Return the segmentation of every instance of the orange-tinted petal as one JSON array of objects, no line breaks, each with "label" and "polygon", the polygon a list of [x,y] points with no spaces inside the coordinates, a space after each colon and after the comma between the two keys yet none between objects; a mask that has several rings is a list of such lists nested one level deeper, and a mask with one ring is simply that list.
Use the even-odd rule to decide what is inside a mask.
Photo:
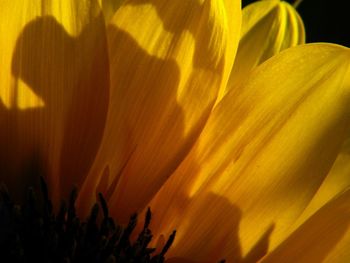
[{"label": "orange-tinted petal", "polygon": [[248,78],[252,69],[274,55],[287,48],[305,43],[305,35],[303,23],[298,13],[291,5],[286,2],[277,0],[264,0],[252,3],[243,9],[242,15],[242,32],[238,50],[234,66],[230,77],[230,81],[228,85],[228,90],[239,85]]},{"label": "orange-tinted petal", "polygon": [[103,143],[89,180],[83,190],[83,196],[80,200],[84,203],[95,185],[103,169],[108,165],[110,172],[110,187],[115,186],[109,204],[113,209],[112,213],[123,222],[127,221],[130,214],[143,208],[174,170],[192,146],[206,121],[220,91],[226,84],[238,41],[238,31],[240,27],[240,1],[227,1],[228,5],[221,0],[192,1],[182,1],[144,0],[142,1],[127,1],[117,11],[108,29],[111,70],[111,93],[109,117]]},{"label": "orange-tinted petal", "polygon": [[350,253],[349,249],[350,243],[350,190],[347,190],[330,201],[320,209],[294,232],[286,240],[267,256],[262,262],[298,262],[302,263],[317,262],[327,262],[331,263],[340,262],[349,262],[350,258]]},{"label": "orange-tinted petal", "polygon": [[[285,236],[287,230],[303,211],[321,184],[332,165],[349,130],[349,113],[350,79],[348,78],[349,50],[339,46],[317,44],[297,47],[284,51],[259,66],[252,74],[248,82],[239,89],[232,90],[214,109],[196,145],[174,175],[170,178],[150,205],[155,210],[154,225],[157,233],[167,232],[176,227],[179,236],[172,250],[174,256],[188,255],[189,251],[183,250],[198,243],[196,250],[210,251],[211,246],[201,245],[200,240],[206,236],[207,230],[224,224],[213,224],[222,217],[233,222],[239,221],[239,235],[233,232],[230,238],[235,235],[239,241],[242,259],[254,251],[266,246],[270,249],[278,244]],[[221,247],[225,252],[223,256],[230,260],[237,257],[237,244],[231,243]],[[211,242],[220,244],[226,237],[218,231],[211,236]],[[207,195],[216,196],[205,206],[201,200]],[[193,218],[193,213],[202,206],[204,210],[199,218]],[[191,220],[200,220],[207,227],[198,228]],[[188,245],[181,247],[181,234]],[[240,218],[230,216],[235,209]],[[264,237],[264,241],[256,248],[256,243]],[[218,207],[227,207],[219,212],[214,208]],[[223,199],[226,205],[220,206]],[[274,231],[269,232],[272,226]]]},{"label": "orange-tinted petal", "polygon": [[344,191],[350,187],[350,141],[348,138],[344,143],[340,152],[337,157],[337,158],[327,176],[315,195],[308,206],[300,217],[295,224],[297,227],[307,219],[320,208],[333,198],[338,194]]},{"label": "orange-tinted petal", "polygon": [[101,7],[102,8],[106,23],[110,23],[109,22],[112,18],[114,15],[116,11],[120,6],[124,0],[98,0],[99,3]]},{"label": "orange-tinted petal", "polygon": [[41,171],[46,175],[55,200],[57,200],[62,192],[68,192],[74,183],[80,184],[90,167],[100,141],[106,117],[108,97],[109,77],[105,24],[97,2],[85,0],[77,2],[73,0],[51,1],[9,1],[5,0],[0,2],[0,59],[2,66],[0,77],[0,152],[2,176],[6,176],[5,181],[14,191],[33,183]]}]

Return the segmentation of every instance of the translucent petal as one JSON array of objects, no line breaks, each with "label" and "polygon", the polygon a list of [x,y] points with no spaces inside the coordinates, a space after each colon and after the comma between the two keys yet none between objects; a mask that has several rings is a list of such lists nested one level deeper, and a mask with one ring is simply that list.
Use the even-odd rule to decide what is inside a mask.
[{"label": "translucent petal", "polygon": [[[246,84],[239,89],[234,89],[216,106],[196,145],[177,171],[168,181],[150,204],[155,212],[153,226],[157,233],[166,233],[175,227],[178,231],[178,238],[172,251],[175,256],[188,255],[187,247],[195,246],[208,233],[202,229],[220,228],[220,224],[212,224],[217,220],[233,222],[239,221],[239,233],[232,233],[230,237],[237,236],[236,243],[221,245],[227,259],[236,258],[258,253],[259,249],[266,247],[270,249],[284,239],[288,229],[305,208],[323,181],[334,161],[345,137],[349,132],[349,95],[350,81],[348,73],[349,51],[341,46],[319,44],[296,47],[285,51],[265,62],[254,71]],[[204,196],[215,196],[203,206],[202,217],[193,219],[193,213],[201,204]],[[221,243],[227,239],[217,231],[211,237],[211,241]],[[198,220],[207,225],[196,232],[196,225],[189,223],[193,220]],[[209,251],[210,247],[204,245],[195,250]],[[181,247],[181,234],[187,245]],[[220,213],[214,208],[222,207]],[[222,201],[227,205],[221,206]]]},{"label": "translucent petal", "polygon": [[350,243],[350,191],[348,190],[334,198],[319,210],[303,224],[279,246],[266,257],[262,262],[298,262],[302,263],[315,262],[348,262],[350,259],[349,247]]},{"label": "translucent petal", "polygon": [[108,122],[102,146],[90,177],[82,191],[81,206],[85,204],[91,190],[95,187],[103,170],[108,165],[110,172],[110,187],[116,182],[110,202],[114,214],[120,221],[126,221],[131,213],[143,208],[175,169],[194,143],[207,119],[221,89],[225,87],[232,66],[240,29],[240,1],[207,0],[203,1],[182,1],[144,0],[142,1],[127,1],[117,11],[108,29],[111,70],[111,82],[112,86]]},{"label": "translucent petal", "polygon": [[295,9],[291,5],[286,2],[277,0],[264,0],[262,1],[254,2],[243,9],[242,18],[242,32],[238,50],[234,66],[230,78],[228,89],[233,88],[240,84],[247,79],[252,69],[274,55],[287,48],[305,43],[305,35],[303,22]]},{"label": "translucent petal", "polygon": [[344,191],[350,187],[350,141],[348,138],[344,143],[340,152],[337,157],[337,158],[327,176],[308,206],[300,217],[295,224],[296,228],[307,219],[320,208],[333,198],[338,194]]},{"label": "translucent petal", "polygon": [[44,1],[40,0],[22,1],[5,0],[0,2],[0,59],[2,67],[0,74],[0,154],[2,178],[14,193],[26,192],[21,190],[37,179],[40,172],[48,177],[50,190],[56,199],[71,188],[74,183],[79,185],[88,171],[99,145],[107,113],[109,78],[109,69],[107,53],[107,44],[104,21],[97,2],[68,0],[58,1]]}]

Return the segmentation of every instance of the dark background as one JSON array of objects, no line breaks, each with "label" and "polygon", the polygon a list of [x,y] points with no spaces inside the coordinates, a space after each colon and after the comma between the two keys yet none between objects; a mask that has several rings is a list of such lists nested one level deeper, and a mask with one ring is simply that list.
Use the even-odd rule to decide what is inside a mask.
[{"label": "dark background", "polygon": [[[303,0],[297,9],[304,22],[306,31],[306,42],[329,42],[344,45],[350,48],[350,7],[350,1],[346,0]],[[253,0],[242,0],[243,6],[256,1]],[[295,1],[286,1],[292,3]]]}]

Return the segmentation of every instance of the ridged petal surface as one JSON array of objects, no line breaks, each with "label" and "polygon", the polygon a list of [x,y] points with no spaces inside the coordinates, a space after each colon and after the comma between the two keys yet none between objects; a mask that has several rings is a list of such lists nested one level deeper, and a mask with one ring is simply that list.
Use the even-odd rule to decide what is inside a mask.
[{"label": "ridged petal surface", "polygon": [[81,206],[86,205],[86,199],[99,181],[103,171],[108,167],[109,173],[110,204],[114,215],[123,222],[127,221],[130,214],[143,208],[175,169],[195,142],[204,125],[219,94],[226,85],[238,43],[241,17],[240,1],[205,0],[197,1],[134,0],[125,2],[117,11],[108,27],[108,35],[111,73],[111,93],[110,106],[106,130],[100,151],[89,178],[81,193]]},{"label": "ridged petal surface", "polygon": [[240,42],[235,62],[227,89],[235,88],[247,79],[251,71],[257,66],[269,58],[287,48],[305,43],[305,32],[303,23],[298,13],[291,5],[286,2],[277,0],[263,0],[252,3],[244,8],[242,14],[242,29]]},{"label": "ridged petal surface", "polygon": [[[319,188],[336,158],[342,144],[349,133],[350,96],[349,63],[349,49],[334,45],[315,44],[296,47],[280,53],[256,68],[245,85],[228,93],[215,108],[195,147],[173,176],[169,179],[150,205],[155,211],[154,228],[160,233],[166,234],[174,228],[178,230],[177,240],[172,251],[174,256],[181,256],[189,258],[198,252],[199,259],[206,258],[207,253],[224,252],[219,255],[229,260],[248,258],[254,261],[281,242],[294,222],[301,214]],[[219,244],[219,249],[212,251],[213,244]],[[224,228],[233,230],[226,232],[220,232]]]},{"label": "ridged petal surface", "polygon": [[95,156],[103,131],[107,113],[109,85],[109,71],[107,43],[104,20],[97,2],[89,0],[76,1],[72,0],[53,1],[45,0],[21,1],[5,0],[0,2],[0,60],[2,67],[0,74],[0,156],[2,173],[8,186],[17,194],[25,192],[26,187],[38,178],[39,173],[45,174],[55,201],[75,184],[80,185],[87,173]]}]

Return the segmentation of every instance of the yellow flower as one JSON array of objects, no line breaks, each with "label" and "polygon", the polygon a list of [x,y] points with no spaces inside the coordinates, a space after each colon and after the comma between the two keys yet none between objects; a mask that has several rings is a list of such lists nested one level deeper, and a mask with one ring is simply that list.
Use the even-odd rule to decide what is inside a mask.
[{"label": "yellow flower", "polygon": [[261,2],[244,10],[242,33],[240,0],[124,0],[113,16],[115,6],[109,1],[79,0],[33,0],[29,1],[1,0],[0,5],[0,59],[2,67],[0,74],[0,147],[1,177],[18,196],[27,185],[35,182],[39,171],[46,176],[55,202],[64,197],[75,183],[80,189],[78,204],[80,213],[86,214],[94,201],[96,192],[104,192],[114,218],[125,223],[130,214],[150,206],[154,212],[151,228],[162,243],[161,234],[167,235],[177,228],[177,236],[169,254],[170,262],[216,262],[223,257],[229,262],[254,262],[265,256],[262,262],[347,262],[350,256],[346,246],[350,241],[349,177],[347,171],[349,125],[350,51],[346,48],[331,44],[313,44],[294,47],[274,55],[285,48],[304,42],[303,23],[290,5],[272,0]]}]

